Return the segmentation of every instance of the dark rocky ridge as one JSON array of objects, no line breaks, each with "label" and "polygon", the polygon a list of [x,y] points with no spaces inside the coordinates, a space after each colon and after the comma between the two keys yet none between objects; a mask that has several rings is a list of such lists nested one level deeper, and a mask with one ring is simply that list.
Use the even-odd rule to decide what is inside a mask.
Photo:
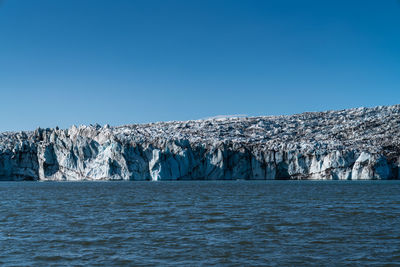
[{"label": "dark rocky ridge", "polygon": [[0,134],[0,180],[164,180],[187,179],[398,179],[400,162],[400,105],[386,107],[364,108],[323,112],[310,112],[289,116],[273,116],[242,118],[226,118],[178,122],[165,122],[115,127],[94,125],[75,127],[68,129],[40,129],[30,132],[8,132]]}]

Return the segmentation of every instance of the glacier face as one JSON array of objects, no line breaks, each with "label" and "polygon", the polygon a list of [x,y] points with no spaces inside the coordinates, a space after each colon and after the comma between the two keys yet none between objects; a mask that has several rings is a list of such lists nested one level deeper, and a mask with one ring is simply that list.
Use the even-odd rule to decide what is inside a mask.
[{"label": "glacier face", "polygon": [[94,125],[77,127],[73,126],[68,129],[40,129],[30,132],[7,132],[0,134],[0,180],[180,180],[203,179],[350,179],[398,179],[400,172],[400,105],[386,107],[362,108],[337,111],[311,112],[288,116],[272,116],[241,118],[222,118],[180,122],[165,122],[115,127]]}]

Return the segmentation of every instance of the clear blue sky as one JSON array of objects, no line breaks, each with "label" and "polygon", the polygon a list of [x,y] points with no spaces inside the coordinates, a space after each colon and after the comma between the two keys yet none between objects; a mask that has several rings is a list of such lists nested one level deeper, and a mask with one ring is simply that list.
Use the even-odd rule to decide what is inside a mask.
[{"label": "clear blue sky", "polygon": [[73,124],[106,123],[113,125],[158,121],[195,119],[224,114],[271,115],[400,103],[400,2],[396,0],[301,0],[228,1],[216,0],[159,0],[126,1],[112,0],[3,0],[0,7],[0,130],[29,130],[38,127],[68,127]]}]

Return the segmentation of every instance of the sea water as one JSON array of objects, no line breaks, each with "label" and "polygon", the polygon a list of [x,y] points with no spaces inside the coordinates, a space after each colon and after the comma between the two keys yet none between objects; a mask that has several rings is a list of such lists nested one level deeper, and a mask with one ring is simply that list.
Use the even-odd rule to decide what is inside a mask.
[{"label": "sea water", "polygon": [[42,266],[51,265],[104,265],[108,266],[151,265],[171,266],[224,265],[234,266],[253,265],[364,265],[368,264],[385,265],[400,265],[400,181],[178,181],[171,182],[0,182],[0,264],[13,266],[32,265]]}]

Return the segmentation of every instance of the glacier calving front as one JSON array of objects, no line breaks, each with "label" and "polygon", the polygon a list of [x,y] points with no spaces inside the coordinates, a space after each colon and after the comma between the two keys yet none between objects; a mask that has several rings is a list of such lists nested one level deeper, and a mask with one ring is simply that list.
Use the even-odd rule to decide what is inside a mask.
[{"label": "glacier calving front", "polygon": [[230,179],[399,179],[400,145],[400,105],[387,107],[364,108],[336,111],[305,113],[296,115],[242,118],[225,118],[180,122],[165,122],[115,127],[94,125],[75,127],[68,129],[40,129],[30,132],[8,132],[0,134],[0,180],[157,180]]}]

